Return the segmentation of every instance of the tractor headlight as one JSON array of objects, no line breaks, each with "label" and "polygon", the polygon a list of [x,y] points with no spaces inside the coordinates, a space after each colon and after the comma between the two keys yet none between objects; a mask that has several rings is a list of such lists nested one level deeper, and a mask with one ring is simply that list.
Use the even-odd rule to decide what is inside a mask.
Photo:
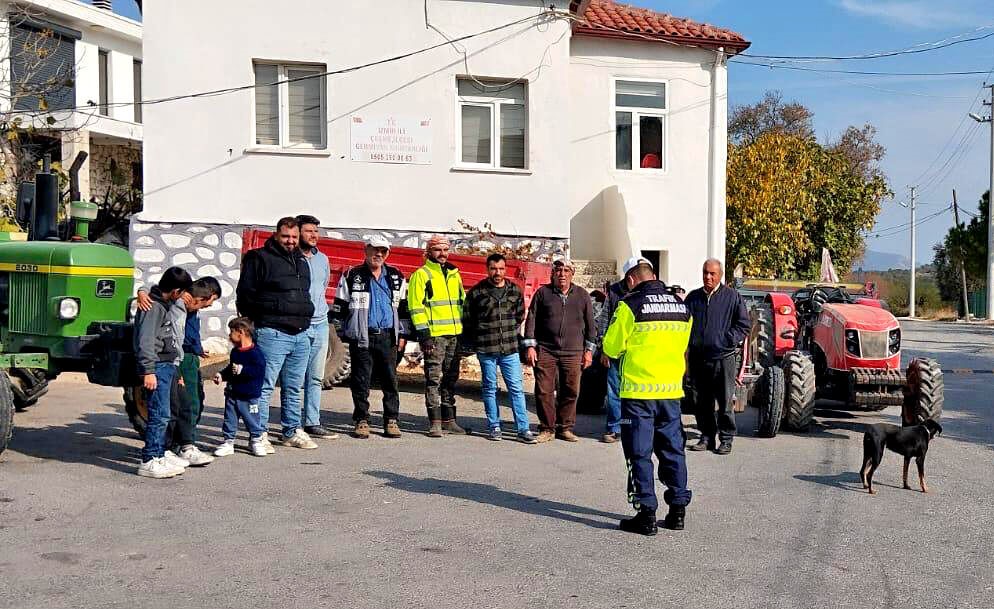
[{"label": "tractor headlight", "polygon": [[845,332],[845,343],[846,351],[850,354],[858,357],[860,354],[860,349],[859,334],[857,330],[847,329]]},{"label": "tractor headlight", "polygon": [[138,304],[136,298],[131,298],[128,304],[127,316],[126,321],[132,321],[136,318],[138,311]]},{"label": "tractor headlight", "polygon": [[74,298],[68,297],[67,298],[63,298],[59,301],[58,310],[59,318],[63,320],[70,321],[75,319],[78,317],[80,310],[80,304],[78,300]]},{"label": "tractor headlight", "polygon": [[900,350],[901,338],[901,332],[900,328],[890,330],[889,337],[889,354],[893,355],[897,354]]}]

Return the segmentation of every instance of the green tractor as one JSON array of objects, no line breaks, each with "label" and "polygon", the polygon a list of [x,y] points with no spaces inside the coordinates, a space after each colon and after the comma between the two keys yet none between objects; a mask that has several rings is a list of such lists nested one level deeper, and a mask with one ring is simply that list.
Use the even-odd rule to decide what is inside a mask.
[{"label": "green tractor", "polygon": [[[17,210],[18,222],[29,227],[28,233],[0,233],[0,454],[5,449],[12,435],[13,414],[34,404],[47,392],[49,382],[62,372],[87,372],[90,382],[114,386],[135,382],[127,376],[133,368],[133,361],[129,361],[131,334],[129,321],[134,282],[132,257],[128,251],[119,247],[87,242],[89,223],[96,218],[97,205],[84,202],[71,202],[69,217],[74,229],[72,235],[60,235],[57,217],[59,190],[58,176],[50,171],[47,158],[34,183],[24,183],[18,191]],[[74,170],[82,163],[78,158]]]}]

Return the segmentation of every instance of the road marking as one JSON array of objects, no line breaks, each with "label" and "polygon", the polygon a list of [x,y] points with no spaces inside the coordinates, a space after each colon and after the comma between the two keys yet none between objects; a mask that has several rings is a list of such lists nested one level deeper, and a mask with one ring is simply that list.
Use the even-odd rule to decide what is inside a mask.
[{"label": "road marking", "polygon": [[974,369],[957,368],[953,369],[942,369],[943,374],[963,375],[968,374],[994,374],[994,370],[988,369]]}]

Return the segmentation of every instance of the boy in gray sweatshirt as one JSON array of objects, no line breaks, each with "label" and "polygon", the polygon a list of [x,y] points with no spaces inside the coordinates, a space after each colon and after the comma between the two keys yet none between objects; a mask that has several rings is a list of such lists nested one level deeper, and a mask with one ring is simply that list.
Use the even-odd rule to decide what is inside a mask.
[{"label": "boy in gray sweatshirt", "polygon": [[183,472],[183,468],[167,459],[165,454],[166,428],[170,419],[170,390],[176,371],[176,362],[182,353],[177,349],[174,324],[169,314],[171,308],[184,291],[190,288],[193,280],[186,271],[177,267],[171,267],[164,272],[158,284],[149,291],[153,307],[148,311],[138,311],[135,321],[135,350],[139,377],[142,383],[148,412],[148,418],[138,475],[153,478],[169,478]]}]

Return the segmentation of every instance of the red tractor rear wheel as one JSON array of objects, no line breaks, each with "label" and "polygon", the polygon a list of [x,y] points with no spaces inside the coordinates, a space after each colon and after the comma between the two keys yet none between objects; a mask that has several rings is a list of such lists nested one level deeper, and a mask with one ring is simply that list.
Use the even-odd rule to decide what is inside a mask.
[{"label": "red tractor rear wheel", "polygon": [[785,356],[782,363],[785,376],[785,413],[784,422],[787,428],[796,431],[806,431],[813,419],[816,387],[815,369],[812,360],[807,354],[800,351],[790,351]]},{"label": "red tractor rear wheel", "polygon": [[772,438],[777,435],[782,421],[785,402],[785,380],[783,368],[772,366],[765,369],[757,384],[754,404],[759,410],[759,425],[758,436]]},{"label": "red tractor rear wheel", "polygon": [[911,403],[906,403],[902,414],[907,424],[918,424],[927,419],[938,421],[941,416],[944,404],[944,380],[942,371],[939,365],[935,360],[923,358],[915,358],[909,365],[907,371],[907,381],[910,392],[909,399]]}]

